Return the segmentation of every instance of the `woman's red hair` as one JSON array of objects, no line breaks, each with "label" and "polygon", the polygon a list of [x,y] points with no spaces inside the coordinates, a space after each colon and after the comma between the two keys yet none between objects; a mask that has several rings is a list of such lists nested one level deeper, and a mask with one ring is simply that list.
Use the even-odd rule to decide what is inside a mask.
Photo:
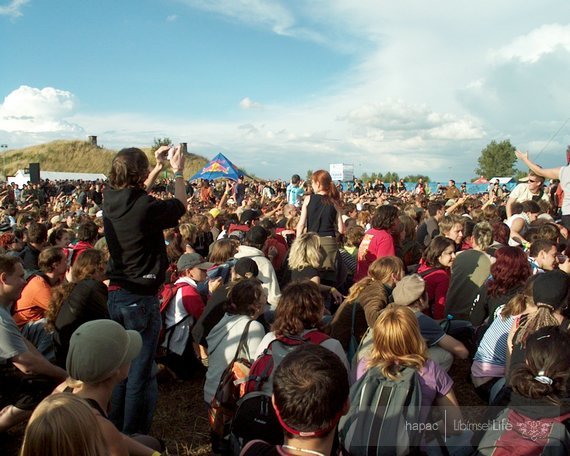
[{"label": "woman's red hair", "polygon": [[330,173],[325,170],[316,170],[312,175],[312,181],[318,183],[320,187],[321,191],[325,192],[325,200],[329,199],[331,203],[336,205],[340,205],[340,195],[337,189],[332,180]]},{"label": "woman's red hair", "polygon": [[496,261],[491,267],[492,278],[487,285],[488,296],[498,296],[503,295],[514,288],[523,286],[532,273],[526,254],[518,247],[505,246],[497,250],[495,254]]}]

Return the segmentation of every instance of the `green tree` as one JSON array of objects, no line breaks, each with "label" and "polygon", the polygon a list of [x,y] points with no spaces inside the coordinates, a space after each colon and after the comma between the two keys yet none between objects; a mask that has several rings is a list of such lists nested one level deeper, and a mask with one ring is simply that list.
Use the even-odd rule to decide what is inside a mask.
[{"label": "green tree", "polygon": [[421,178],[422,178],[424,182],[429,182],[430,180],[429,176],[421,175],[409,175],[405,177],[404,176],[404,181],[407,182],[416,182]]},{"label": "green tree", "polygon": [[313,170],[309,169],[308,169],[306,174],[306,178],[305,180],[310,183],[312,178]]},{"label": "green tree", "polygon": [[360,179],[361,180],[364,182],[366,182],[370,180],[370,178],[367,172],[365,172],[361,174]]},{"label": "green tree", "polygon": [[397,173],[393,172],[387,172],[384,176],[384,181],[390,183],[394,181],[398,181],[399,179],[399,177]]},{"label": "green tree", "polygon": [[154,153],[159,147],[172,144],[172,142],[170,138],[166,137],[164,138],[154,138],[153,144],[151,147],[152,152]]},{"label": "green tree", "polygon": [[479,167],[475,171],[477,175],[484,176],[488,179],[497,176],[513,176],[515,173],[514,165],[516,161],[515,148],[510,142],[510,140],[505,140],[498,143],[494,140],[481,151],[481,155],[478,160]]},{"label": "green tree", "polygon": [[514,176],[515,180],[518,181],[523,178],[527,177],[528,173],[527,171],[521,170],[516,170],[516,172]]}]

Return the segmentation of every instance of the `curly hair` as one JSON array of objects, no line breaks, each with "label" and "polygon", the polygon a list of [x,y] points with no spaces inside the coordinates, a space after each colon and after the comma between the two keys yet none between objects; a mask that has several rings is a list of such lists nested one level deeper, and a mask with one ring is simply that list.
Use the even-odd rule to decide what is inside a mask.
[{"label": "curly hair", "polygon": [[310,281],[291,282],[282,292],[275,314],[275,320],[271,328],[276,336],[287,335],[298,335],[302,334],[304,330],[317,328],[322,330],[322,319],[324,312],[324,301],[318,285]]},{"label": "curly hair", "polygon": [[516,247],[507,246],[499,249],[495,252],[496,261],[491,266],[491,272],[492,278],[487,285],[487,292],[489,296],[495,297],[504,295],[510,290],[523,285],[532,274],[532,271],[526,255],[520,248]]},{"label": "curly hair", "polygon": [[48,331],[55,331],[55,322],[64,301],[68,299],[78,282],[84,280],[93,278],[104,270],[106,265],[105,257],[102,251],[95,249],[85,249],[77,258],[71,270],[72,281],[58,286],[53,289],[50,302],[46,314],[46,322],[45,326]]}]

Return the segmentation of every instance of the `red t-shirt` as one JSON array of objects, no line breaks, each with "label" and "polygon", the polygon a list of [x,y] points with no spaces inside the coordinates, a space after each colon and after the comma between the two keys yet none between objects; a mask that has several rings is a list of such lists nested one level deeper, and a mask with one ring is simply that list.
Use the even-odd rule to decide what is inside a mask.
[{"label": "red t-shirt", "polygon": [[[448,291],[450,283],[450,269],[437,269],[423,277],[426,284],[426,290],[428,295],[432,318],[436,320],[446,319],[445,307],[447,291]],[[433,268],[426,265],[422,260],[417,272],[419,274]]]},{"label": "red t-shirt", "polygon": [[357,269],[354,278],[355,282],[363,278],[367,275],[368,269],[371,263],[378,258],[386,256],[395,256],[395,244],[392,235],[386,230],[380,230],[373,228],[367,231],[359,247],[358,252]]}]

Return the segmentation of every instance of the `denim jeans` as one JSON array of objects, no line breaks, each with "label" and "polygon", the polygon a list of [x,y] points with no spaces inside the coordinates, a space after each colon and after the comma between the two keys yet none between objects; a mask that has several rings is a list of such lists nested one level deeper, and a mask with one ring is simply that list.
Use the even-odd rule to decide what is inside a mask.
[{"label": "denim jeans", "polygon": [[154,296],[140,296],[123,289],[109,292],[108,302],[110,317],[129,330],[134,330],[140,333],[143,341],[141,352],[132,362],[127,379],[116,386],[113,392],[110,417],[119,430],[127,434],[149,434],[157,401],[158,389],[156,378],[156,370],[154,362],[161,324],[158,298]]}]

